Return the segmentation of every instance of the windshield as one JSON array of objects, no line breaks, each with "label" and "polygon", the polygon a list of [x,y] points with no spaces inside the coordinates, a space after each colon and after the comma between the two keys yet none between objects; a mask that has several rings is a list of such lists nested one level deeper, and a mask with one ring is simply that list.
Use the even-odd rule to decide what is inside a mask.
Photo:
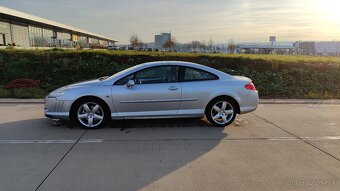
[{"label": "windshield", "polygon": [[121,74],[128,73],[130,71],[134,70],[134,69],[139,67],[142,65],[135,65],[135,66],[128,68],[117,73],[116,73],[108,78],[105,78],[109,80],[117,77],[121,75]]}]

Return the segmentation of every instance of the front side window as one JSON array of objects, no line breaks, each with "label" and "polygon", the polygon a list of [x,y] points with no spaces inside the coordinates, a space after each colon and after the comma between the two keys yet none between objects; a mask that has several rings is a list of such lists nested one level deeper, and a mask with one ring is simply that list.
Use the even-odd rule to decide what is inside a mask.
[{"label": "front side window", "polygon": [[211,80],[215,80],[219,78],[215,75],[205,71],[199,69],[187,67],[185,68],[184,77],[184,81],[196,81]]},{"label": "front side window", "polygon": [[177,82],[178,78],[178,66],[157,66],[159,67],[154,67],[146,69],[143,70],[136,73],[135,76],[135,80],[136,84],[143,84],[162,83],[166,83]]},{"label": "front side window", "polygon": [[116,85],[125,85],[128,81],[133,79],[134,80],[136,84],[145,84],[162,83],[166,83],[177,82],[178,80],[178,66],[156,66],[158,67],[153,67],[142,70],[118,80],[115,84]]}]

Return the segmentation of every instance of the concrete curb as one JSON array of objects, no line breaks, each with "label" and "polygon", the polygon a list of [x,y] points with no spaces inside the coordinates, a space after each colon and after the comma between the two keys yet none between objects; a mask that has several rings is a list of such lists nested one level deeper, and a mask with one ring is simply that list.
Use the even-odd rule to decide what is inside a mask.
[{"label": "concrete curb", "polygon": [[40,104],[44,103],[44,99],[23,99],[7,98],[0,98],[0,104]]},{"label": "concrete curb", "polygon": [[340,99],[260,99],[260,104],[331,104],[340,105]]},{"label": "concrete curb", "polygon": [[[294,99],[260,99],[260,104],[331,104],[340,105],[340,99]],[[43,104],[45,100],[41,99],[20,99],[4,98],[0,98],[0,104]]]}]

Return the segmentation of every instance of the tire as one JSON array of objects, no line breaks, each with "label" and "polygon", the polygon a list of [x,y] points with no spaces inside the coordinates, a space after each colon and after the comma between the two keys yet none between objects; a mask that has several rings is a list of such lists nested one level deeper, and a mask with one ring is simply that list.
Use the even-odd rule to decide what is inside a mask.
[{"label": "tire", "polygon": [[99,99],[95,98],[85,98],[76,102],[71,112],[72,120],[75,123],[81,127],[87,129],[97,129],[102,127],[108,122],[110,114],[110,112],[105,102]]},{"label": "tire", "polygon": [[211,124],[217,127],[224,127],[229,125],[232,124],[235,119],[237,115],[237,105],[234,100],[227,98],[218,98],[213,100],[208,104],[208,105],[205,113],[207,118]]}]

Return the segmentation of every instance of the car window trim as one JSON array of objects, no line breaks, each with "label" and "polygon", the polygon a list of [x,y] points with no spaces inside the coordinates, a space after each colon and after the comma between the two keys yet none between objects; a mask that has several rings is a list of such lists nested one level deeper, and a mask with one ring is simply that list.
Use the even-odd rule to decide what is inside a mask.
[{"label": "car window trim", "polygon": [[[145,68],[142,69],[129,74],[123,77],[118,80],[115,81],[113,85],[117,85],[121,86],[122,85],[126,85],[124,84],[115,84],[119,81],[131,75],[133,75],[133,80],[135,80],[135,77],[136,73],[140,72],[144,70],[152,68],[159,67],[173,66],[178,67],[177,76],[177,81],[173,82],[169,82],[155,83],[147,83],[150,84],[158,84],[175,83],[179,83],[180,77],[180,73],[179,73],[181,66],[179,65],[159,65],[157,66],[153,66]],[[148,85],[146,84],[137,84],[137,83],[134,85]]]}]

